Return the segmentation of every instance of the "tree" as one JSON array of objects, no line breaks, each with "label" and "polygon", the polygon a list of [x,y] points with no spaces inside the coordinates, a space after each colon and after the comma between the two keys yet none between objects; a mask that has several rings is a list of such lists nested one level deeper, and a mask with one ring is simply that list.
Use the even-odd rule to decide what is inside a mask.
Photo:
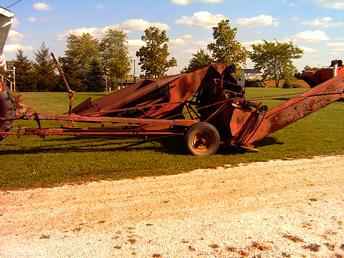
[{"label": "tree", "polygon": [[188,67],[184,69],[184,72],[192,72],[203,67],[210,65],[213,61],[209,54],[208,54],[202,49],[196,53],[194,54],[192,60],[191,58],[190,63]]},{"label": "tree", "polygon": [[217,26],[213,28],[213,35],[214,41],[208,45],[208,50],[212,53],[212,57],[215,62],[219,63],[223,63],[228,65],[233,64],[237,65],[241,65],[245,63],[247,58],[247,51],[240,42],[236,40],[237,30],[236,28],[232,28],[230,24],[229,20],[224,20],[219,22]]},{"label": "tree", "polygon": [[98,40],[94,38],[91,34],[87,33],[78,36],[72,34],[68,36],[67,41],[67,47],[65,51],[65,56],[62,58],[60,60],[63,66],[64,71],[73,90],[80,91],[86,91],[88,88],[90,83],[87,79],[91,69],[92,63],[99,62],[100,58],[100,53],[99,44]]},{"label": "tree", "polygon": [[109,77],[111,84],[117,86],[119,80],[126,79],[130,71],[130,61],[128,49],[126,41],[127,41],[127,35],[120,31],[110,29],[106,31],[105,35],[100,44],[102,62],[107,76]]},{"label": "tree", "polygon": [[252,45],[253,50],[250,52],[250,56],[251,60],[255,63],[255,68],[259,70],[264,72],[263,79],[271,79],[275,80],[276,87],[279,87],[280,81],[283,79],[289,80],[292,77],[296,70],[295,66],[293,64],[293,59],[297,59],[301,58],[303,54],[303,50],[294,45],[292,42],[282,43],[277,41],[269,42],[264,40],[264,43]]},{"label": "tree", "polygon": [[16,82],[17,90],[20,91],[34,91],[36,90],[35,86],[35,77],[33,73],[33,67],[32,62],[27,58],[29,57],[25,56],[23,50],[19,49],[18,50],[16,54],[16,59],[12,62],[11,62],[14,67],[16,68]]},{"label": "tree", "polygon": [[40,48],[40,49],[35,52],[35,61],[33,65],[33,67],[35,78],[35,86],[38,91],[50,91],[55,89],[57,84],[57,77],[55,73],[55,64],[54,64],[52,59],[51,58],[49,49],[46,46],[43,42]]},{"label": "tree", "polygon": [[89,70],[87,75],[86,78],[88,85],[87,91],[95,92],[100,91],[105,91],[105,84],[102,67],[100,63],[97,59],[95,59],[91,62],[90,66],[90,70]]},{"label": "tree", "polygon": [[145,76],[149,78],[158,78],[164,76],[168,69],[177,65],[176,59],[173,56],[170,60],[168,58],[170,54],[168,48],[168,44],[169,40],[167,34],[165,30],[161,31],[159,28],[151,27],[146,29],[142,37],[142,41],[146,44],[138,50],[136,54],[139,59],[139,65],[141,65],[141,70],[145,71]]}]

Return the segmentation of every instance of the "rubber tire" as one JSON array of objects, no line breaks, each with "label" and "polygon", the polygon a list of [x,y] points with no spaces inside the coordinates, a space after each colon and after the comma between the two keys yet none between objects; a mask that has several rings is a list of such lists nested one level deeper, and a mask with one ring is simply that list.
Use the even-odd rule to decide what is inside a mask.
[{"label": "rubber tire", "polygon": [[[14,99],[8,89],[6,89],[1,92],[0,93],[0,117],[2,117],[8,119],[14,119],[16,116],[16,107]],[[10,131],[12,127],[13,121],[0,121],[0,131],[5,132],[6,132]],[[0,141],[4,139],[6,137],[0,137]]]},{"label": "rubber tire", "polygon": [[[221,138],[219,132],[215,126],[206,122],[200,122],[191,127],[188,131],[185,136],[185,141],[187,149],[192,155],[197,156],[208,156],[216,154],[218,152],[221,142]],[[200,135],[206,138],[206,144],[205,148],[201,149],[195,148],[195,141],[199,135]]]}]

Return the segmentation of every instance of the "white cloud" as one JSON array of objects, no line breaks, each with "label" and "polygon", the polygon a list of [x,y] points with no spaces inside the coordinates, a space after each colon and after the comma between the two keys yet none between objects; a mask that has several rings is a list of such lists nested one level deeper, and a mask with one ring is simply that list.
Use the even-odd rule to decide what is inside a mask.
[{"label": "white cloud", "polygon": [[344,10],[344,0],[318,0],[321,6],[322,5],[324,7],[333,9]]},{"label": "white cloud", "polygon": [[6,46],[5,44],[4,52],[7,53],[15,53],[20,49],[24,51],[32,51],[33,49],[33,47],[20,44],[7,44]]},{"label": "white cloud", "polygon": [[91,27],[82,27],[80,28],[72,29],[61,35],[59,35],[59,39],[63,40],[66,36],[71,35],[82,36],[80,35],[85,34],[87,33],[92,35],[95,37],[101,37],[99,36],[103,35],[103,28]]},{"label": "white cloud", "polygon": [[265,43],[262,41],[264,40],[255,40],[251,41],[243,42],[242,44],[247,50],[251,51],[252,49],[252,45],[261,44]]},{"label": "white cloud", "polygon": [[322,28],[337,27],[344,26],[344,22],[335,21],[332,17],[321,17],[312,20],[303,22],[303,24],[309,26],[317,28]]},{"label": "white cloud", "polygon": [[188,5],[192,3],[192,0],[172,0],[171,2],[178,5]]},{"label": "white cloud", "polygon": [[145,20],[141,19],[130,19],[124,22],[117,26],[120,28],[127,31],[143,31],[149,27],[153,26],[156,27],[157,27],[162,30],[169,30],[169,26],[167,24],[156,22],[149,22]]},{"label": "white cloud", "polygon": [[37,2],[33,4],[33,9],[37,11],[46,11],[50,10],[50,8],[48,4],[44,2]]},{"label": "white cloud", "polygon": [[313,54],[319,52],[315,49],[310,47],[304,46],[298,46],[305,52],[303,53],[309,54]]},{"label": "white cloud", "polygon": [[340,54],[344,53],[344,41],[339,41],[337,42],[330,42],[327,44],[330,49],[332,53],[342,53]]},{"label": "white cloud", "polygon": [[344,41],[340,42],[329,42],[328,45],[329,47],[334,48],[344,48]]},{"label": "white cloud", "polygon": [[280,24],[279,23],[278,19],[273,17],[269,15],[260,15],[258,16],[245,18],[241,18],[237,19],[237,23],[239,26],[246,27],[252,27],[250,28],[259,27],[272,27],[272,26],[276,27]]},{"label": "white cloud", "polygon": [[197,3],[214,4],[218,4],[223,2],[225,0],[171,0],[172,3],[178,5],[189,5],[193,3]]},{"label": "white cloud", "polygon": [[314,42],[329,41],[330,39],[326,32],[319,30],[307,30],[309,31],[305,31],[295,34],[292,38],[297,41],[302,42],[306,41],[307,42]]},{"label": "white cloud", "polygon": [[15,16],[12,22],[12,28],[18,28],[20,24],[20,22],[18,18],[16,17]]},{"label": "white cloud", "polygon": [[195,12],[192,16],[183,16],[176,21],[177,24],[189,26],[194,27],[210,28],[215,26],[222,20],[227,19],[225,15],[219,14],[212,14],[209,12],[205,11]]},{"label": "white cloud", "polygon": [[58,38],[62,40],[63,39],[67,36],[71,34],[80,36],[81,35],[85,33],[88,33],[98,38],[102,37],[107,30],[110,29],[115,29],[124,31],[129,33],[135,31],[140,32],[152,26],[157,27],[162,30],[168,30],[169,28],[170,27],[166,24],[157,22],[151,22],[141,19],[129,19],[129,20],[122,22],[124,23],[101,27],[84,27],[72,29],[58,36]]},{"label": "white cloud", "polygon": [[16,42],[21,41],[24,37],[25,36],[21,33],[15,30],[10,30],[9,34],[8,39],[10,42]]},{"label": "white cloud", "polygon": [[131,47],[135,48],[139,48],[145,45],[145,42],[139,39],[131,39],[133,40],[128,40],[128,46]]},{"label": "white cloud", "polygon": [[184,35],[183,35],[174,39],[170,40],[170,44],[172,47],[183,46],[187,45],[188,44],[192,43],[192,39],[193,39],[192,35],[188,34]]}]

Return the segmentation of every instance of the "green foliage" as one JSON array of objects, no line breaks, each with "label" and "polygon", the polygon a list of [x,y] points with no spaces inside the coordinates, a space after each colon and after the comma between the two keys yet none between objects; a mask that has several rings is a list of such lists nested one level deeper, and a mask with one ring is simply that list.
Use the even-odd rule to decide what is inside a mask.
[{"label": "green foliage", "polygon": [[91,61],[89,70],[86,76],[87,86],[88,84],[87,91],[97,92],[103,91],[105,91],[105,86],[104,75],[102,67],[100,61],[96,59],[95,59]]},{"label": "green foliage", "polygon": [[168,39],[166,31],[162,31],[158,28],[154,27],[149,27],[151,28],[146,29],[142,38],[146,45],[139,49],[136,54],[140,61],[138,65],[141,65],[141,70],[144,71],[146,78],[158,78],[164,76],[168,69],[177,65],[176,59],[174,58],[168,59],[170,54],[168,49],[168,45],[169,39]]},{"label": "green foliage", "polygon": [[271,79],[275,81],[276,88],[278,87],[282,79],[289,80],[295,75],[296,69],[293,63],[293,59],[298,59],[302,57],[303,51],[291,42],[287,43],[283,43],[276,41],[269,42],[265,41],[261,44],[256,44],[252,45],[253,50],[250,52],[250,56],[251,60],[255,63],[255,68],[264,72],[264,79]]},{"label": "green foliage", "polygon": [[39,91],[52,91],[56,88],[57,82],[57,77],[55,73],[55,65],[50,55],[50,50],[46,47],[45,43],[42,43],[41,47],[35,53],[35,60],[33,65],[33,69],[35,78],[35,88]]},{"label": "green foliage", "polygon": [[14,59],[11,65],[14,65],[16,69],[16,78],[17,90],[22,91],[35,91],[36,89],[35,77],[33,71],[33,67],[32,63],[20,48],[17,52],[15,61]]},{"label": "green foliage", "polygon": [[[91,69],[91,64],[100,61],[100,53],[98,40],[91,35],[86,33],[80,36],[74,35],[72,34],[68,36],[67,41],[67,47],[65,51],[65,56],[59,60],[63,63],[63,69],[73,90],[80,91],[86,91],[88,88],[90,83],[86,80],[89,74]],[[97,87],[95,86],[91,86],[92,88]]]},{"label": "green foliage", "polygon": [[106,72],[106,74],[109,78],[112,85],[117,86],[119,80],[126,79],[130,71],[130,61],[128,49],[126,42],[127,40],[127,35],[123,32],[111,29],[106,31],[105,35],[100,44],[101,53],[101,57],[102,63]]},{"label": "green foliage", "polygon": [[237,33],[237,29],[231,27],[229,20],[222,20],[218,25],[218,26],[213,28],[213,32],[214,42],[209,44],[208,48],[212,55],[213,60],[218,63],[223,63],[228,65],[233,64],[239,66],[246,63],[247,55],[247,51],[242,45],[236,38]]},{"label": "green foliage", "polygon": [[193,55],[193,57],[190,61],[190,63],[188,67],[184,69],[184,72],[192,72],[203,67],[210,65],[213,61],[213,59],[202,49],[197,52],[197,53]]},{"label": "green foliage", "polygon": [[[117,85],[119,81],[126,79],[130,70],[130,60],[126,41],[127,37],[125,33],[110,29],[105,34],[104,38],[100,42],[91,35],[87,33],[80,36],[71,34],[67,39],[67,44],[64,56],[59,58],[61,65],[69,83],[73,90],[78,91],[103,91],[105,88],[105,71],[111,85]],[[23,51],[18,50],[16,59],[9,62],[10,66],[15,65],[17,70],[17,87],[19,91],[65,91],[64,83],[56,71],[54,63],[50,55],[49,50],[44,43],[35,53],[35,59],[33,63],[24,55]]]}]

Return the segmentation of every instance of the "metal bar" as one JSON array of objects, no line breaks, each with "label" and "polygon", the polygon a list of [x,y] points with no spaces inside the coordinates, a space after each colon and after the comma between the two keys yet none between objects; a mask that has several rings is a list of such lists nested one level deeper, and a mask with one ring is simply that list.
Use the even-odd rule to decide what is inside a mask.
[{"label": "metal bar", "polygon": [[227,106],[227,103],[222,104],[214,113],[212,113],[206,120],[206,122],[209,122],[213,119],[219,114],[224,111]]},{"label": "metal bar", "polygon": [[72,136],[105,137],[143,137],[166,136],[171,136],[184,135],[183,131],[179,133],[178,132],[158,131],[126,131],[106,131],[102,132],[100,131],[82,130],[76,131],[78,130],[72,130],[56,128],[37,129],[27,128],[23,128],[19,131],[5,132],[0,132],[0,136],[16,136],[33,135],[42,137],[53,136]]},{"label": "metal bar", "polygon": [[114,123],[133,124],[156,125],[182,126],[188,127],[198,122],[197,120],[176,120],[154,119],[132,118],[110,117],[93,117],[74,115],[76,114],[68,115],[48,115],[40,114],[38,119],[49,121],[49,120],[60,121],[74,122],[89,123]]},{"label": "metal bar", "polygon": [[73,92],[73,91],[70,86],[62,68],[59,62],[55,56],[54,53],[51,53],[52,58],[63,80],[68,92],[70,93]]}]

